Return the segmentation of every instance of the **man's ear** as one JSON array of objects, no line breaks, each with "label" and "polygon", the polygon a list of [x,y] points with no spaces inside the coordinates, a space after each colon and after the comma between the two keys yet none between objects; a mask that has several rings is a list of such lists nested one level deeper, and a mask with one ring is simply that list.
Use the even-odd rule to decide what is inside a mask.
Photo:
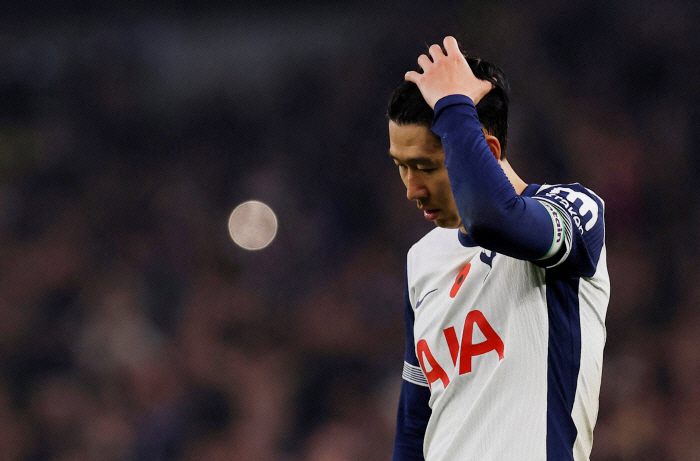
[{"label": "man's ear", "polygon": [[501,146],[499,140],[494,136],[485,133],[486,142],[497,161],[501,161]]}]

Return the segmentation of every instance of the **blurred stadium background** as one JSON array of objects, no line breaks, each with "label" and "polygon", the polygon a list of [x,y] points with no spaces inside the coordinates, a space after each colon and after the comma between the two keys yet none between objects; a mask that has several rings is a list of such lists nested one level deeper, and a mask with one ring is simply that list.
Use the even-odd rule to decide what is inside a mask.
[{"label": "blurred stadium background", "polygon": [[[243,2],[124,2],[3,2],[0,33],[0,461],[132,461],[227,460],[341,461],[389,460],[403,353],[402,298],[405,252],[430,226],[408,201],[389,157],[384,108],[389,93],[428,45],[450,33],[458,36],[468,51],[500,63],[512,80],[513,96],[509,158],[526,182],[582,182],[606,199],[609,268],[613,285],[600,412],[593,461],[687,461],[700,459],[700,277],[698,269],[700,133],[698,3],[690,1],[555,1],[277,2]],[[280,228],[272,245],[255,253],[238,248],[228,235],[227,218],[236,205],[251,199],[266,202],[276,212]]]}]

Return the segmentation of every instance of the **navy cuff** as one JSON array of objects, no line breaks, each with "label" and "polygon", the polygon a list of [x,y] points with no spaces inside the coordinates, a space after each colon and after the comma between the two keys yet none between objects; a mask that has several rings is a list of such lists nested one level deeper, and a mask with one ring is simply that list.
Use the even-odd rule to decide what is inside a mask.
[{"label": "navy cuff", "polygon": [[446,96],[437,101],[434,108],[435,120],[439,117],[441,111],[447,107],[454,105],[465,104],[471,106],[476,110],[475,105],[471,98],[467,96],[459,94],[455,94]]}]

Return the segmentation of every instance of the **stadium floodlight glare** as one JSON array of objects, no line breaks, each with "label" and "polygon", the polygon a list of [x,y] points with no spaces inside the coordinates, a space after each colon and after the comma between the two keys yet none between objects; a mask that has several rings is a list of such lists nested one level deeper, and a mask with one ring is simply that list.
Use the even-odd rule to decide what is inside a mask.
[{"label": "stadium floodlight glare", "polygon": [[270,207],[264,203],[255,200],[251,200],[240,204],[234,209],[229,218],[228,225],[230,236],[237,245],[247,250],[259,250],[268,246],[274,239],[277,233],[278,223],[276,215]]}]

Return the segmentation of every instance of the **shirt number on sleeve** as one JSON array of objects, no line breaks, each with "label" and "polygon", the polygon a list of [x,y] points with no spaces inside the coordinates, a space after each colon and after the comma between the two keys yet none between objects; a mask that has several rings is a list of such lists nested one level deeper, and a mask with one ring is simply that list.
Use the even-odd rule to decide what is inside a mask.
[{"label": "shirt number on sleeve", "polygon": [[[577,227],[581,230],[589,231],[596,224],[598,217],[598,205],[592,198],[585,194],[568,188],[556,187],[550,190],[546,195],[560,203],[572,216]],[[582,229],[582,220],[587,219],[585,223]],[[586,218],[585,217],[590,214],[590,217]]]}]

